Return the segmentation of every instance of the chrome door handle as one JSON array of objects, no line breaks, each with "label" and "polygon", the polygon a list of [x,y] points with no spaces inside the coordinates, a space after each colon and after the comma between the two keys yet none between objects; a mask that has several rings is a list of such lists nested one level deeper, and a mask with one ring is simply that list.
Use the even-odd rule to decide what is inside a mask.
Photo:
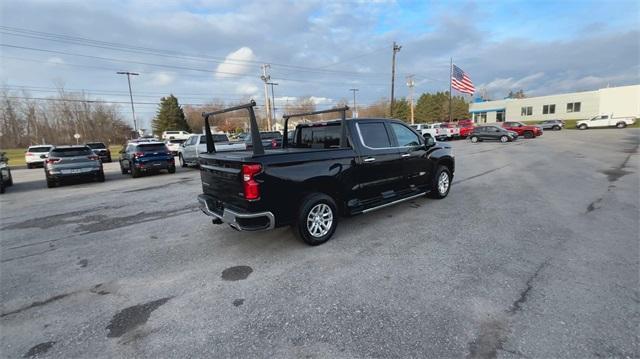
[{"label": "chrome door handle", "polygon": [[368,163],[369,162],[374,162],[376,160],[375,157],[369,157],[367,158],[366,159],[365,157],[364,162]]},{"label": "chrome door handle", "polygon": [[409,157],[412,155],[408,153],[404,153],[406,154],[402,154],[401,157],[404,158]]}]

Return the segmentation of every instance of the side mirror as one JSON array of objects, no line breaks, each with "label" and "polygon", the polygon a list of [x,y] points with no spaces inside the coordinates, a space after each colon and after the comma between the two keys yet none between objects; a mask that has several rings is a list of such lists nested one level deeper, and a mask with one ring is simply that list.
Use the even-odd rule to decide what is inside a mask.
[{"label": "side mirror", "polygon": [[436,142],[435,139],[429,134],[427,132],[424,136],[425,140],[425,144],[427,148],[434,146]]}]

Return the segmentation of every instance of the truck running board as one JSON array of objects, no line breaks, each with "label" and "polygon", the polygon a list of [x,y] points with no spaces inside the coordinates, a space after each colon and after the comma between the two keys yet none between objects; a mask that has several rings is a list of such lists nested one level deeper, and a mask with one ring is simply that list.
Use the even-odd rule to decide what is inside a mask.
[{"label": "truck running board", "polygon": [[364,210],[360,213],[366,213],[390,206],[403,202],[425,195],[429,192],[425,191],[408,197],[403,198],[387,203],[370,208]]}]

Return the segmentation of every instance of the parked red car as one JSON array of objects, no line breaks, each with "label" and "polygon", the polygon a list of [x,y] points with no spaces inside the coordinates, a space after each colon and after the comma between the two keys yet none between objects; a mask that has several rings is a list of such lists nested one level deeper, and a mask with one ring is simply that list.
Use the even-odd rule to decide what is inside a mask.
[{"label": "parked red car", "polygon": [[502,127],[508,130],[516,132],[520,136],[527,138],[534,138],[543,134],[542,128],[538,126],[533,126],[524,124],[520,122],[504,122]]},{"label": "parked red car", "polygon": [[458,122],[459,134],[460,138],[465,138],[469,136],[474,129],[474,125],[473,121],[469,119],[464,119],[466,120],[459,120]]}]

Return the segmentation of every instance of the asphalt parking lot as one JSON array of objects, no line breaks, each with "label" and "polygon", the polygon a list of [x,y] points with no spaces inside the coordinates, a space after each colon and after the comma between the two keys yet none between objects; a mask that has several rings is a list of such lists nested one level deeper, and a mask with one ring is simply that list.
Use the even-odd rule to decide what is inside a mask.
[{"label": "asphalt parking lot", "polygon": [[458,159],[451,194],[441,202],[425,198],[342,220],[331,242],[312,248],[299,241],[288,227],[261,233],[240,233],[227,226],[216,226],[197,209],[196,195],[202,192],[198,170],[178,168],[178,172],[134,179],[120,174],[117,163],[105,164],[107,182],[76,184],[47,190],[42,169],[13,171],[15,185],[0,197],[1,352],[3,357],[151,357],[307,357],[558,358],[639,357],[639,199],[638,152],[640,133],[639,129],[546,132],[541,138],[504,144],[452,142]]}]

